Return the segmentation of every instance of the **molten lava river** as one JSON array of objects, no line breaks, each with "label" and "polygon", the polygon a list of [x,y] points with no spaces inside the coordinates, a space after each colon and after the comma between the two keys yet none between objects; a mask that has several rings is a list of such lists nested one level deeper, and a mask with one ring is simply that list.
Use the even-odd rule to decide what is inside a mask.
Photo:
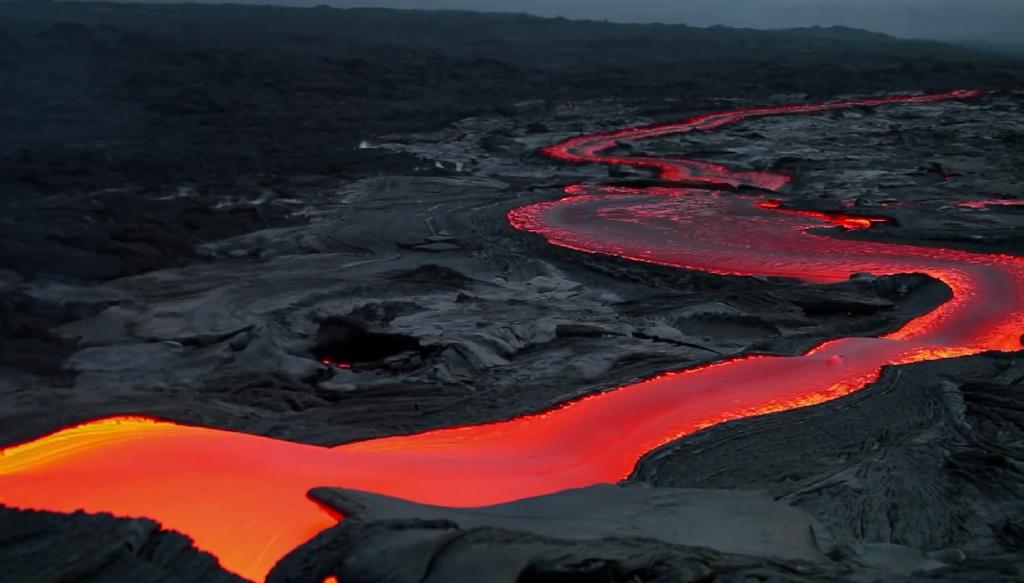
[{"label": "molten lava river", "polygon": [[758,116],[805,114],[840,108],[972,98],[979,92],[955,91],[947,93],[746,109],[701,115],[685,121],[572,138],[545,150],[548,155],[567,162],[621,165],[652,169],[666,181],[693,185],[651,188],[573,185],[562,199],[517,208],[508,215],[513,227],[542,235],[553,244],[587,252],[722,274],[794,277],[813,282],[839,282],[858,272],[885,274],[924,273],[945,283],[953,292],[952,299],[882,338],[837,338],[797,357],[751,356],[665,374],[567,403],[552,410],[502,421],[357,442],[328,448],[138,417],[107,418],[68,428],[30,442],[6,447],[0,455],[0,501],[7,506],[65,512],[79,510],[150,518],[191,537],[199,548],[214,554],[225,568],[252,579],[262,579],[280,558],[338,520],[305,496],[313,486],[334,486],[359,489],[430,504],[467,507],[492,504],[626,478],[640,457],[667,442],[724,421],[817,404],[846,395],[876,380],[883,366],[974,354],[992,350],[1019,350],[1024,321],[1024,257],[832,238],[818,228],[862,229],[873,224],[870,218],[785,209],[778,199],[700,187],[700,183],[755,186],[766,191],[780,190],[790,178],[778,173],[732,170],[718,165],[683,159],[603,155],[619,143],[683,132],[704,131]]}]

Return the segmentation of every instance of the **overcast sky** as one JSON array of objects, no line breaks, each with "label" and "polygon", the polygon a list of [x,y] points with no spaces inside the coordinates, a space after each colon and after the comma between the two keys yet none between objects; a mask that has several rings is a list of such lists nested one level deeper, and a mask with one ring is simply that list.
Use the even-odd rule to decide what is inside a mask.
[{"label": "overcast sky", "polygon": [[1024,40],[1024,0],[336,0],[328,3],[350,5],[377,5],[413,8],[450,8],[520,12],[574,18],[604,19],[628,22],[682,22],[697,26],[722,25],[770,28],[836,24],[868,29],[904,37],[966,39],[990,38],[995,41],[1011,42]]}]

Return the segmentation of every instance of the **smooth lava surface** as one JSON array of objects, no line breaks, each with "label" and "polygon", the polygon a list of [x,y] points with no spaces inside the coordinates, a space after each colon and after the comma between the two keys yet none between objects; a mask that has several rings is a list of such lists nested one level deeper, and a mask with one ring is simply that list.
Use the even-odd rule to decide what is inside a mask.
[{"label": "smooth lava surface", "polygon": [[[749,196],[696,187],[638,189],[577,185],[568,187],[565,198],[515,209],[509,217],[514,227],[542,235],[552,243],[578,250],[724,274],[795,277],[816,282],[837,282],[862,271],[876,274],[925,273],[948,284],[953,299],[883,338],[846,338],[830,341],[799,357],[749,356],[667,374],[574,401],[548,411],[499,422],[369,440],[326,448],[225,431],[129,417],[98,420],[4,449],[0,457],[0,501],[8,506],[66,512],[79,510],[148,517],[192,537],[198,547],[216,555],[224,567],[251,579],[261,579],[280,558],[338,520],[305,497],[317,485],[355,488],[436,505],[471,506],[491,504],[626,478],[642,455],[674,439],[724,421],[821,403],[860,389],[877,378],[882,366],[973,354],[990,350],[1018,350],[1024,323],[1024,261],[1020,257],[831,238],[820,228],[855,229],[871,227],[872,218],[785,209],[776,197]],[[949,93],[757,108],[702,115],[684,121],[573,138],[545,150],[551,157],[570,162],[593,162],[655,169],[667,181],[755,186],[774,192],[790,179],[779,173],[732,170],[719,165],[680,159],[602,155],[621,142],[718,127],[758,116],[811,113],[847,107],[921,103],[975,97],[979,92],[955,91]]]}]

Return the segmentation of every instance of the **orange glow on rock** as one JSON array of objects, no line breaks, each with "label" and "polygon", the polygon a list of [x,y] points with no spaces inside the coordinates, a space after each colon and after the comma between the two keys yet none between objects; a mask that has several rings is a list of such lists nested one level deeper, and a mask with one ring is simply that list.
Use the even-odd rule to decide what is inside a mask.
[{"label": "orange glow on rock", "polygon": [[[797,357],[749,356],[664,374],[606,392],[585,396],[550,410],[495,423],[462,426],[364,441],[328,448],[135,417],[98,420],[0,451],[0,502],[17,507],[69,512],[79,510],[148,517],[192,537],[198,547],[216,555],[224,567],[251,579],[261,579],[282,556],[337,520],[305,497],[311,487],[330,486],[354,488],[431,504],[466,507],[497,503],[626,478],[642,455],[675,439],[725,421],[813,405],[846,395],[876,380],[883,366],[1018,348],[1024,325],[1024,261],[1019,257],[831,238],[814,232],[820,227],[866,228],[876,220],[852,215],[790,210],[763,198],[695,188],[634,188],[573,185],[562,199],[518,208],[508,215],[514,227],[542,235],[554,244],[583,251],[723,274],[795,277],[816,282],[837,282],[862,271],[881,274],[925,273],[946,283],[953,290],[953,299],[883,338],[846,338],[828,341]],[[565,161],[622,164],[658,170],[663,179],[754,186],[775,191],[790,180],[786,175],[738,170],[690,160],[611,157],[600,154],[617,143],[688,131],[709,130],[754,116],[813,112],[859,105],[924,102],[971,97],[978,92],[957,92],[709,113],[681,122],[572,138],[545,151]]]},{"label": "orange glow on rock", "polygon": [[1024,200],[1014,199],[987,199],[983,200],[963,201],[955,202],[955,206],[974,209],[983,210],[993,206],[1024,206]]},{"label": "orange glow on rock", "polygon": [[869,228],[874,224],[887,222],[887,219],[882,218],[848,214],[846,213],[791,209],[783,208],[781,200],[764,200],[756,204],[759,208],[774,209],[780,212],[801,216],[811,217],[852,230]]},{"label": "orange glow on rock", "polygon": [[319,362],[325,366],[333,367],[343,369],[348,369],[352,367],[351,363],[345,362],[336,361],[327,357],[322,358]]}]

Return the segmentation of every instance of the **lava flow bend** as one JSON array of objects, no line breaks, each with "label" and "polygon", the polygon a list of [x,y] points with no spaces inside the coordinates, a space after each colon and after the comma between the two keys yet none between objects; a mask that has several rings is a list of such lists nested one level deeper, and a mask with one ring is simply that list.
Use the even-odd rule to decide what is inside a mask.
[{"label": "lava flow bend", "polygon": [[701,115],[685,121],[572,138],[545,151],[558,160],[632,166],[656,171],[663,180],[698,186],[646,188],[577,185],[566,188],[566,197],[517,209],[508,215],[514,227],[542,235],[551,243],[583,251],[723,274],[794,277],[815,282],[838,282],[863,271],[878,274],[924,273],[945,283],[953,292],[952,299],[882,338],[837,338],[797,357],[751,356],[666,374],[568,403],[552,410],[498,422],[376,439],[327,448],[137,417],[98,420],[4,449],[0,455],[0,503],[15,507],[67,512],[76,510],[148,517],[193,538],[197,547],[215,554],[226,569],[260,580],[281,557],[336,521],[305,496],[318,485],[354,488],[431,504],[455,506],[486,505],[624,479],[642,455],[672,440],[723,421],[821,403],[860,389],[878,377],[881,367],[997,350],[1018,350],[1024,323],[1024,259],[1014,256],[833,238],[816,231],[820,227],[865,228],[872,223],[867,218],[785,210],[776,199],[701,188],[699,184],[747,185],[774,192],[790,179],[779,173],[732,170],[718,165],[684,159],[604,155],[621,143],[688,131],[709,130],[756,116],[808,113],[849,107],[971,98],[975,91],[746,109]]}]

